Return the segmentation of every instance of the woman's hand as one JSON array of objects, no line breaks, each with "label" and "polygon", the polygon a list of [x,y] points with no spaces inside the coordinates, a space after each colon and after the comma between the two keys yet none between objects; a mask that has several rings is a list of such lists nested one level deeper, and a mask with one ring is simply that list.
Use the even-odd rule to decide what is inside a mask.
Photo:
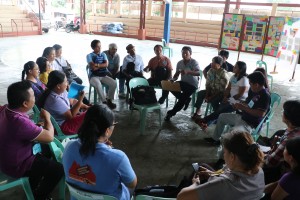
[{"label": "woman's hand", "polygon": [[197,173],[195,173],[193,178],[192,181],[193,184],[200,185],[200,181],[199,176]]},{"label": "woman's hand", "polygon": [[84,91],[80,91],[79,94],[78,101],[82,102],[85,95],[85,92]]}]

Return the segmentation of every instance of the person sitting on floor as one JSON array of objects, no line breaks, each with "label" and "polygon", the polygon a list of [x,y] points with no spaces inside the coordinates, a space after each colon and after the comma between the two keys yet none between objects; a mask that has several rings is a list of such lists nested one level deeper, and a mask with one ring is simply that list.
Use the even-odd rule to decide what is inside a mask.
[{"label": "person sitting on floor", "polygon": [[[108,61],[105,53],[101,52],[101,42],[98,40],[93,40],[91,43],[91,47],[93,50],[93,52],[87,55],[87,62],[90,70],[89,77],[90,84],[96,89],[98,95],[101,102],[108,105],[111,109],[115,109],[117,105],[112,102],[114,98],[114,96],[117,85],[116,81],[109,76],[108,75],[109,72],[107,68],[108,66]],[[105,84],[108,88],[108,93],[106,97],[105,96],[104,91],[101,84]]]},{"label": "person sitting on floor", "polygon": [[39,69],[38,65],[34,62],[32,61],[30,61],[26,63],[25,62],[24,67],[22,72],[22,76],[21,80],[24,80],[26,74],[26,80],[30,81],[31,85],[32,88],[34,92],[35,100],[38,101],[38,100],[46,88],[44,84],[38,79],[39,73]]},{"label": "person sitting on floor", "polygon": [[275,181],[279,179],[284,171],[288,171],[290,168],[283,163],[284,159],[283,153],[286,145],[286,142],[292,138],[300,136],[300,100],[288,100],[283,104],[283,108],[282,121],[287,125],[287,129],[283,131],[277,131],[271,139],[270,138],[266,144],[267,146],[271,145],[271,150],[265,154],[265,160],[263,168],[265,172],[265,179],[267,184]]},{"label": "person sitting on floor", "polygon": [[181,81],[179,81],[181,90],[181,92],[172,92],[172,93],[178,100],[178,102],[174,105],[173,109],[168,111],[166,117],[165,116],[165,121],[170,121],[170,118],[176,115],[176,113],[182,109],[186,110],[191,100],[190,96],[197,90],[199,82],[200,70],[198,62],[195,59],[191,58],[192,53],[192,49],[188,46],[184,46],[181,51],[183,59],[177,63],[176,72],[173,77],[173,81],[177,80],[180,74],[181,74]]},{"label": "person sitting on floor", "polygon": [[269,110],[270,106],[270,101],[271,101],[269,92],[264,88],[265,76],[260,72],[254,72],[248,76],[250,87],[250,91],[249,89],[248,96],[245,102],[242,102],[233,104],[234,109],[239,110],[242,114],[226,113],[222,113],[218,118],[216,127],[213,134],[211,138],[205,138],[206,141],[215,145],[219,145],[220,141],[219,140],[223,132],[226,125],[232,126],[234,128],[239,127],[244,130],[250,133],[259,125],[262,120]]},{"label": "person sitting on floor", "polygon": [[111,147],[111,143],[107,143],[112,134],[116,124],[114,114],[106,105],[101,104],[91,106],[87,112],[83,123],[78,132],[79,139],[70,141],[65,148],[63,156],[63,164],[65,172],[66,180],[69,184],[73,185],[81,189],[92,192],[109,195],[121,200],[130,200],[130,194],[129,189],[133,190],[136,186],[137,182],[137,178],[128,158],[124,152]]},{"label": "person sitting on floor", "polygon": [[63,133],[67,135],[77,134],[79,128],[82,123],[85,113],[86,112],[80,112],[80,109],[86,110],[90,107],[82,103],[84,96],[84,91],[80,91],[78,99],[68,99],[68,93],[66,90],[68,86],[68,82],[66,77],[64,73],[60,71],[54,70],[49,75],[49,79],[47,84],[47,88],[40,98],[39,103],[38,101],[38,106],[47,110],[53,117],[56,121],[60,127]]},{"label": "person sitting on floor", "polygon": [[114,79],[116,79],[118,74],[119,74],[120,62],[120,57],[118,53],[117,52],[117,45],[115,43],[111,43],[110,45],[109,43],[109,49],[103,52],[106,54],[108,61],[108,69],[110,73],[110,76]]},{"label": "person sitting on floor", "polygon": [[[263,171],[260,166],[263,160],[263,154],[260,150],[258,145],[254,142],[249,132],[238,132],[230,132],[223,135],[222,142],[224,149],[224,157],[226,165],[223,169],[218,172],[216,171],[211,171],[203,168],[195,174],[192,185],[181,190],[177,197],[177,200],[192,200],[213,199],[215,200],[220,199],[224,200],[241,199],[259,199],[263,196],[264,184],[264,176]],[[208,182],[202,184],[198,176],[208,178]]]},{"label": "person sitting on floor", "polygon": [[47,58],[43,57],[39,57],[38,59],[37,57],[36,64],[38,65],[40,73],[39,76],[40,81],[45,85],[47,85],[49,73],[53,70],[51,70],[49,60],[48,62]]},{"label": "person sitting on floor", "polygon": [[208,127],[207,126],[214,122],[214,121],[218,119],[219,115],[222,113],[229,113],[235,111],[232,105],[234,103],[240,101],[245,101],[248,95],[249,86],[249,82],[246,74],[247,66],[245,62],[239,61],[235,64],[235,65],[233,70],[234,74],[230,79],[229,83],[224,93],[224,97],[222,102],[218,108],[217,110],[216,110],[211,114],[201,119],[199,119],[195,118],[195,122],[204,130]]},{"label": "person sitting on floor", "polygon": [[[225,50],[220,50],[218,54],[220,56],[223,58],[223,65],[222,63],[221,68],[225,69],[228,72],[233,72],[233,68],[235,67],[231,64],[227,62],[227,60],[229,57],[229,51]],[[211,67],[211,63],[203,70],[203,74],[206,79],[207,77],[208,71],[210,70],[212,66]]]},{"label": "person sitting on floor", "polygon": [[[160,86],[161,88],[161,81],[164,80],[170,80],[172,77],[172,65],[170,59],[162,54],[163,47],[161,45],[157,45],[154,47],[154,51],[156,55],[155,57],[151,58],[146,68],[144,68],[144,71],[147,72],[151,71],[151,76],[148,80],[150,86]],[[162,105],[167,97],[168,97],[169,91],[165,90],[162,90],[162,95],[158,102]]]},{"label": "person sitting on floor", "polygon": [[54,129],[51,123],[49,113],[45,110],[41,110],[40,116],[44,121],[44,128],[36,125],[29,119],[27,112],[31,110],[35,103],[34,93],[32,89],[32,84],[26,80],[21,82],[17,82],[10,85],[7,90],[7,95],[8,105],[0,106],[0,122],[1,126],[0,131],[0,152],[0,170],[5,174],[14,178],[28,177],[31,189],[36,200],[47,200],[50,194],[63,176],[63,168],[61,164],[53,160],[47,158],[41,154],[34,151],[34,146],[35,142],[40,143],[50,143],[54,137]]},{"label": "person sitting on floor", "polygon": [[281,177],[279,181],[269,184],[266,186],[265,191],[266,194],[271,194],[271,200],[285,200],[283,199],[290,200],[294,200],[299,199],[300,195],[299,184],[300,186],[300,150],[299,152],[300,146],[300,136],[287,140],[286,145],[283,154],[285,162],[291,167],[291,172],[289,172],[285,174]]},{"label": "person sitting on floor", "polygon": [[[135,48],[136,47],[131,44],[129,44],[126,48],[128,55],[126,55],[123,61],[122,68],[121,76],[119,80],[119,90],[120,88],[119,95],[121,97],[125,97],[124,88],[125,84],[125,80],[127,80],[131,79],[133,77],[127,72],[132,72],[132,70],[127,70],[128,63],[132,62],[133,64],[134,62],[134,71],[136,71],[135,74],[139,74],[140,76],[138,77],[142,77],[143,76],[143,72],[144,66],[143,60],[141,56],[136,54]],[[127,81],[127,85],[129,84],[128,81]]]},{"label": "person sitting on floor", "polygon": [[198,118],[196,117],[200,116],[201,111],[201,107],[204,100],[208,103],[211,103],[212,107],[216,111],[219,106],[219,104],[222,100],[224,97],[224,92],[229,79],[226,73],[226,69],[221,68],[223,61],[222,57],[221,56],[217,56],[212,59],[212,60],[211,68],[208,73],[206,83],[206,89],[204,90],[199,91],[197,95],[197,99],[195,104],[194,107],[196,107],[196,111],[193,116],[193,118]]}]

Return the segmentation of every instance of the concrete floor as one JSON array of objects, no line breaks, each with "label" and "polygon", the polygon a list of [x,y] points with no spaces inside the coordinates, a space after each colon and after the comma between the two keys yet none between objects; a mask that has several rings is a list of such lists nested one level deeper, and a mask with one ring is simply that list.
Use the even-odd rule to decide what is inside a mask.
[{"label": "concrete floor", "polygon": [[[116,99],[117,107],[115,111],[116,117],[119,123],[115,128],[113,135],[111,139],[115,148],[123,150],[128,156],[137,175],[139,188],[149,185],[162,184],[178,184],[183,177],[191,172],[192,168],[191,163],[196,162],[204,162],[211,163],[217,161],[217,147],[212,147],[205,143],[203,139],[212,132],[214,127],[209,128],[208,133],[204,133],[190,118],[191,110],[182,111],[172,118],[170,122],[163,122],[161,129],[158,124],[158,112],[150,113],[147,116],[146,132],[141,136],[138,129],[139,125],[139,115],[136,110],[131,117],[126,101]],[[75,72],[84,80],[84,85],[89,86],[85,70],[86,63],[85,58],[86,54],[91,53],[90,42],[94,39],[99,39],[102,43],[103,50],[107,49],[109,43],[115,42],[118,46],[118,52],[122,60],[126,54],[125,47],[130,43],[136,46],[136,53],[142,55],[146,67],[150,58],[154,56],[153,47],[159,42],[153,41],[142,41],[133,39],[92,35],[68,34],[62,31],[58,32],[51,30],[48,34],[37,36],[33,36],[9,38],[0,38],[0,104],[6,104],[6,91],[9,84],[20,80],[23,64],[29,60],[33,60],[42,55],[43,49],[48,46],[52,46],[57,43],[63,46],[63,56],[70,62],[73,67]],[[273,91],[279,93],[282,97],[282,103],[287,99],[295,98],[299,99],[299,87],[300,83],[299,70],[296,71],[296,81],[289,82],[292,73],[292,69],[282,67],[278,67],[279,74],[273,76],[274,80]],[[213,56],[217,55],[217,49],[196,46],[192,46],[193,52],[192,57],[198,61],[202,70],[210,63]],[[0,193],[0,199],[26,199],[21,188],[15,188],[10,190]],[[240,60],[245,61],[248,66],[248,73],[251,73],[255,68],[255,62],[260,59],[259,55],[241,53]],[[281,121],[282,104],[278,109],[271,123],[271,129],[270,133],[274,133],[274,131],[286,127]],[[181,48],[185,45],[175,44],[171,44],[174,54],[171,60],[175,69],[177,63],[181,58]],[[265,60],[269,66],[271,72],[276,59],[270,57],[265,57]],[[229,62],[234,64],[237,58],[237,52],[230,52]],[[174,97],[170,93],[169,100],[169,108],[172,108],[174,104]],[[163,118],[167,111],[164,104],[161,110]],[[55,190],[53,196],[55,200],[57,196],[57,191]],[[203,79],[201,89],[206,84]],[[157,90],[157,96],[160,97],[160,90]],[[263,135],[265,131],[263,128]]]}]

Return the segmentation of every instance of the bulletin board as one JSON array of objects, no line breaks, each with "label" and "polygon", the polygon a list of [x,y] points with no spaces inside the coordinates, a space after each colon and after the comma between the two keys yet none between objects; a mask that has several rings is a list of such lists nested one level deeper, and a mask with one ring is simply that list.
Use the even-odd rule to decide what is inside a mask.
[{"label": "bulletin board", "polygon": [[263,54],[264,42],[266,35],[267,28],[269,17],[267,16],[245,16],[245,18],[242,38],[240,51],[248,52],[252,53]]},{"label": "bulletin board", "polygon": [[271,16],[269,19],[269,23],[267,35],[265,43],[264,52],[265,55],[276,57],[277,55],[280,43],[281,36],[284,28],[285,22],[285,17],[277,17]]},{"label": "bulletin board", "polygon": [[223,17],[223,21],[222,28],[221,37],[220,48],[225,49],[234,50],[238,51],[239,49],[241,35],[242,29],[243,19],[244,15],[238,14],[225,13]]}]

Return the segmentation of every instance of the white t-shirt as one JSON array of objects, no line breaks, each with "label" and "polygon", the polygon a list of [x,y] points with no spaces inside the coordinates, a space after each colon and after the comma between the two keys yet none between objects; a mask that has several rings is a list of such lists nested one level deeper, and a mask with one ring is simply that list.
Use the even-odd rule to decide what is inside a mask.
[{"label": "white t-shirt", "polygon": [[236,95],[237,94],[238,94],[240,86],[241,87],[246,87],[246,90],[243,95],[243,96],[239,99],[243,101],[247,98],[248,94],[249,87],[250,87],[248,78],[245,76],[244,76],[238,81],[237,82],[237,78],[236,76],[232,76],[230,79],[231,86],[230,95],[232,97]]},{"label": "white t-shirt", "polygon": [[53,62],[53,68],[54,70],[63,71],[62,66],[65,67],[67,66],[67,64],[66,60],[62,57],[58,58],[60,57],[56,57],[54,61]]}]

